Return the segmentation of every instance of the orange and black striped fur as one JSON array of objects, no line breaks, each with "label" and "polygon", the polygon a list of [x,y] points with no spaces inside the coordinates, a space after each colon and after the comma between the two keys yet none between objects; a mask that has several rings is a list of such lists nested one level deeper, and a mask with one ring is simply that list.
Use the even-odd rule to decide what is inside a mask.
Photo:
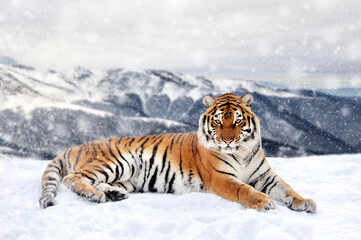
[{"label": "orange and black striped fur", "polygon": [[46,208],[55,204],[54,199],[58,187],[61,181],[69,188],[78,194],[94,202],[118,201],[128,198],[129,192],[152,192],[180,194],[190,192],[211,192],[231,201],[239,202],[246,207],[260,211],[267,211],[276,207],[274,200],[282,202],[294,210],[315,213],[317,204],[312,200],[303,198],[273,171],[265,158],[261,145],[260,126],[258,118],[250,109],[254,98],[249,94],[242,97],[232,94],[225,94],[216,98],[208,96],[203,98],[203,102],[206,107],[206,112],[201,115],[199,122],[199,130],[195,133],[178,133],[153,136],[147,136],[128,138],[115,138],[90,142],[74,147],[59,155],[50,162],[43,175],[42,182],[42,194],[39,201],[42,208]]}]

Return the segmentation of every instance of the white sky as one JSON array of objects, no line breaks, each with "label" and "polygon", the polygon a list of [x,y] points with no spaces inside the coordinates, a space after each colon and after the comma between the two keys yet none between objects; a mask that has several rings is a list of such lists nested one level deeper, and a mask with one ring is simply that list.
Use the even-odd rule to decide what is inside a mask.
[{"label": "white sky", "polygon": [[108,68],[112,67],[131,68],[156,68],[184,72],[211,77],[223,77],[248,78],[260,80],[277,80],[281,83],[286,79],[288,84],[296,84],[311,87],[361,87],[361,0],[290,0],[286,1],[276,0],[242,0],[238,1],[222,0],[147,0],[118,1],[62,0],[0,0],[0,55],[13,57],[20,63],[40,68],[65,69],[74,66],[83,66],[93,68]]}]

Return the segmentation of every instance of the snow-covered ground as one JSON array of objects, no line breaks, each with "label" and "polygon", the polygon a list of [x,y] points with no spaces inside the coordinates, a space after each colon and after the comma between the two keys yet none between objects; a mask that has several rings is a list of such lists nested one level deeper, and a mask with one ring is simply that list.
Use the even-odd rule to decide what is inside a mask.
[{"label": "snow-covered ground", "polygon": [[121,202],[98,204],[91,203],[79,197],[62,185],[58,193],[56,206],[43,210],[38,207],[38,198],[40,194],[40,179],[48,161],[11,159],[0,156],[0,239],[128,239],[293,239],[361,239],[361,154],[353,155],[335,155],[294,158],[269,158],[272,167],[302,196],[314,199],[318,205],[318,212],[314,214],[295,212],[280,204],[277,209],[266,213],[261,213],[254,210],[247,210],[239,204],[227,201],[213,194],[195,193],[182,195],[158,194],[147,193],[141,194],[131,194],[130,198]]}]

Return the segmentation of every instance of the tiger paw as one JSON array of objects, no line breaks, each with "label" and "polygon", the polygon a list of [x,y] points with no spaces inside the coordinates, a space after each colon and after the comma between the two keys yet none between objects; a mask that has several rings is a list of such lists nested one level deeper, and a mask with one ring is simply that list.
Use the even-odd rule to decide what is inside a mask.
[{"label": "tiger paw", "polygon": [[88,195],[84,193],[80,193],[79,195],[87,199],[91,202],[98,203],[102,203],[106,202],[106,195],[103,193],[101,192],[97,194],[92,193],[91,195]]},{"label": "tiger paw", "polygon": [[286,196],[285,204],[291,209],[297,211],[305,211],[309,213],[315,213],[316,211],[316,204],[314,200],[310,199],[298,198],[299,197],[289,196],[287,198]]},{"label": "tiger paw", "polygon": [[276,208],[276,205],[272,198],[271,198],[265,194],[260,192],[256,192],[251,201],[250,207],[248,208],[259,210],[257,211],[263,212],[267,212],[268,210],[272,210]]},{"label": "tiger paw", "polygon": [[128,198],[128,194],[124,193],[121,192],[116,190],[111,190],[113,191],[109,191],[105,192],[106,197],[106,201],[108,202],[111,201],[115,202],[116,201],[120,201],[125,199]]}]

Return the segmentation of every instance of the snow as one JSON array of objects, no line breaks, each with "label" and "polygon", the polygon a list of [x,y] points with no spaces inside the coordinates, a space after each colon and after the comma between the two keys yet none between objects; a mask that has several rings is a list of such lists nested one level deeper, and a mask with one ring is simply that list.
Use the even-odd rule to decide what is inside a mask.
[{"label": "snow", "polygon": [[68,102],[62,101],[51,100],[45,101],[44,97],[36,97],[30,98],[25,95],[13,95],[7,96],[7,101],[4,101],[0,107],[0,111],[8,109],[19,110],[23,111],[25,114],[29,114],[33,111],[39,108],[45,108],[70,109],[76,111],[78,110],[99,116],[112,116],[109,112],[93,109]]},{"label": "snow", "polygon": [[137,117],[123,117],[123,119],[130,120],[137,120],[141,122],[147,122],[149,123],[155,121],[153,120],[157,120],[157,122],[159,122],[163,124],[167,127],[176,126],[174,125],[182,126],[186,126],[188,125],[175,121],[162,119],[160,118],[155,118]]},{"label": "snow", "polygon": [[213,78],[212,78],[209,78],[213,80],[213,84],[219,89],[223,89],[221,90],[227,89],[228,92],[234,92],[241,88],[251,93],[256,91],[257,93],[268,96],[276,96],[282,98],[295,98],[295,97],[299,98],[300,96],[293,93],[288,92],[277,89],[276,89],[263,85],[251,80],[246,80],[236,81],[236,79]]},{"label": "snow", "polygon": [[212,194],[198,193],[178,195],[146,193],[142,194],[131,194],[129,199],[114,203],[94,204],[82,199],[62,185],[58,193],[56,206],[43,210],[39,209],[38,202],[41,176],[48,162],[32,159],[23,159],[0,156],[0,239],[109,239],[299,239],[360,239],[361,229],[359,225],[361,221],[361,190],[361,153],[352,155],[332,155],[295,158],[269,158],[270,165],[281,176],[302,196],[314,199],[318,205],[318,212],[314,214],[295,212],[279,203],[277,209],[266,213],[261,213],[254,210],[248,210],[236,203],[230,202]]}]

